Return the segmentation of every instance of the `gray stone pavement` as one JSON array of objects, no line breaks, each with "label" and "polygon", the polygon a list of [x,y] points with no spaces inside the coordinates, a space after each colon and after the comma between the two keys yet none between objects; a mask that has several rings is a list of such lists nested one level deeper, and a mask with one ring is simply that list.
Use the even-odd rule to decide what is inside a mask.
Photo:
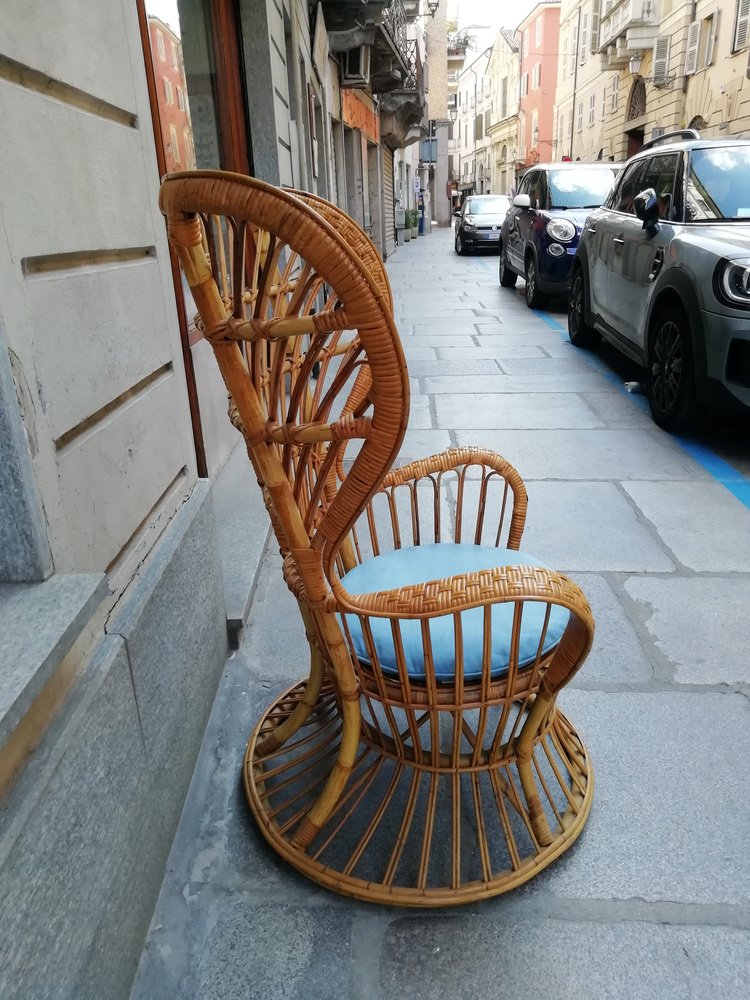
[{"label": "gray stone pavement", "polygon": [[283,586],[272,545],[267,549],[241,647],[227,662],[134,987],[133,1000],[264,998],[268,1000],[424,998],[680,1000],[713,996],[734,1000],[750,996],[750,697],[750,511],[676,440],[652,425],[642,397],[624,394],[621,380],[600,354],[579,352],[567,342],[563,312],[530,313],[518,292],[498,287],[496,257],[456,258],[447,230],[405,245],[388,264],[412,382],[412,419],[401,456],[406,460],[469,442],[492,447],[513,462],[527,481],[530,499],[524,547],[577,579],[589,597],[597,620],[597,638],[590,658],[560,702],[589,745],[596,776],[594,806],[587,826],[575,847],[524,888],[482,904],[436,912],[378,908],[333,895],[298,876],[266,847],[249,816],[240,783],[241,760],[252,723],[274,695],[307,671],[307,649],[294,603]]}]

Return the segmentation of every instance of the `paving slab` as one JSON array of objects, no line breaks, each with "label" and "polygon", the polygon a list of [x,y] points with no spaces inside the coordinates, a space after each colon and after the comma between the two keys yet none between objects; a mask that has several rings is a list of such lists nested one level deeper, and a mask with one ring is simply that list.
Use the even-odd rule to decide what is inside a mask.
[{"label": "paving slab", "polygon": [[544,359],[548,357],[541,348],[524,340],[502,339],[493,346],[484,345],[480,347],[473,343],[464,347],[443,347],[441,342],[437,347],[438,358],[448,360],[462,360],[466,358],[489,358],[502,360],[504,358],[527,358]]},{"label": "paving slab", "polygon": [[654,673],[652,663],[622,605],[612,588],[604,577],[592,574],[572,573],[571,577],[582,589],[591,606],[595,622],[595,636],[592,649],[582,668],[571,683],[573,687],[587,688],[598,685],[642,685],[653,681]]},{"label": "paving slab", "polygon": [[503,455],[517,467],[525,479],[585,480],[684,480],[707,479],[709,474],[670,438],[633,429],[624,428],[523,430],[505,428],[501,430],[456,431],[459,444],[474,444],[495,447],[501,442]]},{"label": "paving slab", "polygon": [[691,570],[713,572],[747,572],[750,565],[750,510],[720,484],[715,482],[694,482],[682,485],[677,489],[667,483],[629,483],[624,487],[680,562]]},{"label": "paving slab", "polygon": [[709,685],[750,683],[750,657],[737,655],[739,650],[750,650],[750,578],[746,575],[736,578],[703,576],[675,579],[653,578],[632,578],[625,582],[626,592],[641,605],[646,628],[673,668],[675,681],[681,684],[704,684]]},{"label": "paving slab", "polygon": [[433,428],[434,425],[431,408],[430,399],[428,395],[417,393],[412,393],[410,400],[410,408],[408,426],[411,430],[423,430]]},{"label": "paving slab", "polygon": [[567,921],[487,920],[472,914],[426,920],[408,916],[392,922],[385,935],[382,964],[382,996],[426,1000],[447,996],[455,1000],[528,1000],[545,997],[567,1000],[697,1000],[718,995],[729,1000],[740,1000],[747,995],[747,950],[750,943],[750,931],[733,929],[661,926],[642,922],[607,924]]},{"label": "paving slab", "polygon": [[433,393],[461,393],[467,395],[482,393],[514,394],[545,393],[577,393],[594,390],[601,385],[601,378],[594,372],[567,373],[563,379],[555,373],[511,376],[498,371],[492,375],[481,375],[469,378],[458,373],[428,378],[424,382],[425,391]]},{"label": "paving slab", "polygon": [[[582,397],[591,410],[601,418],[603,424],[609,427],[638,428],[647,428],[652,431],[655,426],[649,414],[647,406],[642,396],[623,393],[604,392],[600,393],[584,393]],[[661,432],[668,440],[671,435]]]},{"label": "paving slab", "polygon": [[423,379],[430,377],[440,376],[448,372],[458,376],[498,375],[500,371],[499,363],[493,358],[476,358],[469,356],[454,360],[450,363],[444,360],[415,361],[409,364],[409,371],[411,376]]},{"label": "paving slab", "polygon": [[740,694],[652,692],[644,693],[608,693],[565,690],[559,703],[580,733],[591,754],[596,780],[595,805],[578,844],[531,884],[536,892],[548,889],[556,895],[569,898],[615,899],[746,906],[750,901],[750,867],[747,863],[747,832],[750,828],[750,804],[742,777],[750,766],[750,702]]},{"label": "paving slab", "polygon": [[602,426],[602,423],[584,402],[574,394],[560,393],[548,393],[531,396],[526,394],[478,394],[472,396],[470,401],[462,394],[444,394],[436,397],[435,403],[439,427],[457,430],[471,428],[556,428],[566,427],[589,428]]},{"label": "paving slab", "polygon": [[634,573],[675,571],[674,563],[651,529],[640,520],[636,511],[615,484],[600,482],[533,482],[527,482],[529,508],[524,543],[529,552],[536,554],[550,565],[561,570],[599,572],[606,571]]}]

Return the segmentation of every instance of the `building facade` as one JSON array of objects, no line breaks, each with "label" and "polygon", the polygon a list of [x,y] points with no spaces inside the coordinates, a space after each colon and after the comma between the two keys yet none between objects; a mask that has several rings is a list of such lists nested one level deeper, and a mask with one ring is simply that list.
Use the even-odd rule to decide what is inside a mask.
[{"label": "building facade", "polygon": [[518,139],[519,81],[519,36],[511,29],[501,29],[494,44],[487,71],[490,82],[491,104],[491,120],[487,131],[490,141],[491,191],[498,194],[510,194],[515,186],[516,147]]},{"label": "building facade", "polygon": [[557,81],[560,19],[560,0],[547,0],[539,4],[522,20],[517,29],[520,39],[519,61],[520,65],[519,137],[516,154],[517,171],[521,172],[536,163],[550,161],[554,155],[554,110]]},{"label": "building facade", "polygon": [[401,0],[310,4],[301,0],[178,0],[179,24],[156,19],[147,1],[105,0],[93,6],[77,0],[51,7],[12,0],[4,5],[0,68],[0,112],[4,127],[0,164],[4,238],[0,247],[0,639],[0,794],[4,797],[0,825],[0,996],[127,997],[227,651],[229,617],[220,552],[239,546],[247,525],[225,539],[213,511],[228,459],[243,442],[226,419],[226,392],[169,249],[158,202],[160,176],[174,168],[226,169],[317,192],[339,203],[368,229],[385,257],[394,241],[393,153],[425,115],[419,51],[407,44],[408,13]]}]

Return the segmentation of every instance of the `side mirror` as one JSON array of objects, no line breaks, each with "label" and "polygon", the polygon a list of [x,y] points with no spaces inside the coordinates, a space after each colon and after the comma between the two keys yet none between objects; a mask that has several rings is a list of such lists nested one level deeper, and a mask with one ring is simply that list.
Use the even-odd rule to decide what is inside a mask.
[{"label": "side mirror", "polygon": [[514,197],[512,203],[514,207],[522,208],[526,209],[530,208],[531,204],[530,200],[530,196],[526,194],[519,194]]},{"label": "side mirror", "polygon": [[453,217],[455,218],[460,217],[461,211],[460,209],[455,209],[453,213]]},{"label": "side mirror", "polygon": [[639,193],[633,200],[633,208],[636,215],[642,222],[644,230],[657,230],[659,221],[659,209],[657,196],[653,188],[649,188]]}]

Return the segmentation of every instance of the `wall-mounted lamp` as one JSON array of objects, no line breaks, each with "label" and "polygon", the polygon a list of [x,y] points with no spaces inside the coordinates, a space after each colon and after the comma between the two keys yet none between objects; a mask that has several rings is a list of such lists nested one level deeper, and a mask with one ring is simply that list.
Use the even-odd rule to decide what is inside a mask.
[{"label": "wall-mounted lamp", "polygon": [[449,113],[451,121],[455,123],[458,117],[458,107],[454,105],[449,108]]},{"label": "wall-mounted lamp", "polygon": [[642,62],[642,58],[639,54],[635,54],[637,55],[632,56],[629,62],[629,69],[631,74],[635,75],[639,74]]}]

